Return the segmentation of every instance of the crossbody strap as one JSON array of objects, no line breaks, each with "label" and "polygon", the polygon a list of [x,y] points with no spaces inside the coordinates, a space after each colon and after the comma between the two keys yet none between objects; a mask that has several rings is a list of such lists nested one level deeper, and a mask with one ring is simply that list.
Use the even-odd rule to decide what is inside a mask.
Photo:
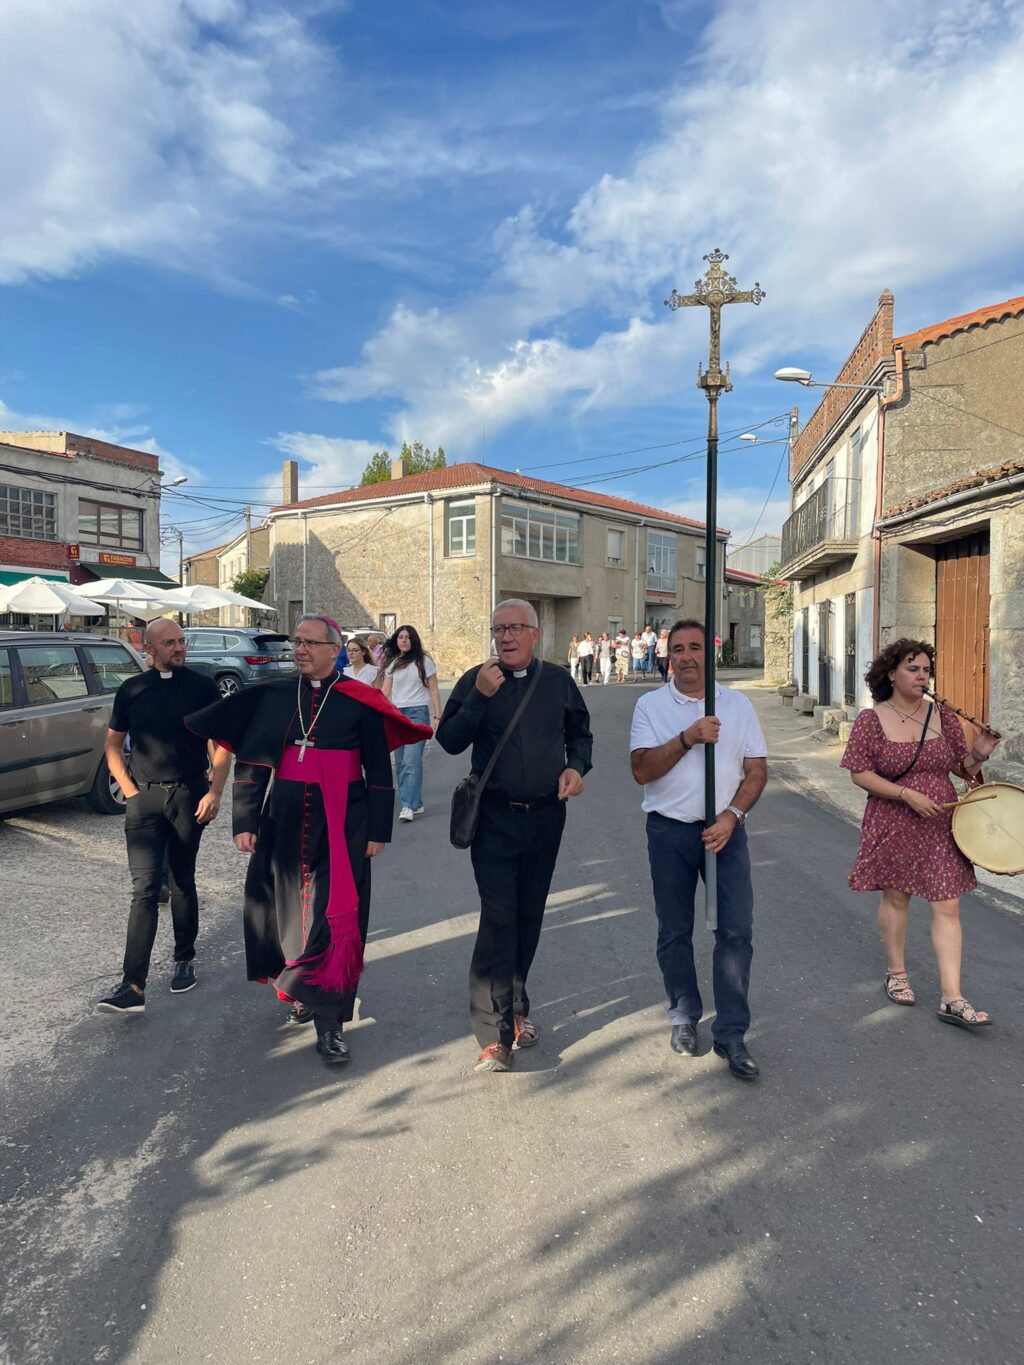
[{"label": "crossbody strap", "polygon": [[521,700],[508,724],[499,739],[492,754],[480,776],[478,790],[482,791],[491,775],[502,750],[521,718],[539,681],[543,663],[538,658],[535,672]]},{"label": "crossbody strap", "polygon": [[909,773],[916,763],[919,757],[928,732],[931,717],[934,707],[934,703],[929,703],[928,709],[916,750],[909,765],[890,781],[897,782]]}]

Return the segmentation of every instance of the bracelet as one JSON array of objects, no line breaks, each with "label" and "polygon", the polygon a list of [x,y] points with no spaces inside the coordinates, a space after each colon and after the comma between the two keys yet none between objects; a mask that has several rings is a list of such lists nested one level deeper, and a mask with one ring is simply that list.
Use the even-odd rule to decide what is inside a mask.
[{"label": "bracelet", "polygon": [[685,732],[679,732],[678,737],[681,743],[684,755],[692,749],[692,746],[685,737]]},{"label": "bracelet", "polygon": [[906,787],[900,787],[898,792],[897,801],[904,801],[905,797]]}]

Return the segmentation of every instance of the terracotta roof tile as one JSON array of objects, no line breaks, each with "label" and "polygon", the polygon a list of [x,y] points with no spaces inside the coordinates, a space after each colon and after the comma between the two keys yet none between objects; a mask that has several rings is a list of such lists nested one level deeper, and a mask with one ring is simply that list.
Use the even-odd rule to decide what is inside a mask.
[{"label": "terracotta roof tile", "polygon": [[[704,531],[704,523],[650,506],[591,491],[537,479],[474,462],[466,462],[377,484],[367,485],[275,507],[272,513],[330,506],[343,506],[369,500],[412,495],[496,482],[511,492],[528,491],[572,501],[591,507],[649,517]],[[718,535],[727,536],[729,532],[719,526]]]},{"label": "terracotta roof tile", "polygon": [[976,472],[892,506],[885,511],[884,518],[900,515],[923,508],[943,498],[1005,479],[1024,472],[1024,460],[1011,459],[1000,465]]},{"label": "terracotta roof tile", "polygon": [[1019,296],[1003,302],[983,307],[966,314],[957,316],[906,335],[894,338],[893,344],[908,350],[915,350],[926,344],[935,342],[988,322],[1024,314],[1024,296]]}]

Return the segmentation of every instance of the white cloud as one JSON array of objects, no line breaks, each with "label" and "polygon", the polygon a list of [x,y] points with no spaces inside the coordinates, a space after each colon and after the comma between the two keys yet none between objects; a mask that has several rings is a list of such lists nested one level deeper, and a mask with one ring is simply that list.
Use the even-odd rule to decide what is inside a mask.
[{"label": "white cloud", "polygon": [[843,358],[870,316],[883,286],[897,291],[897,326],[906,328],[1024,289],[1020,258],[1024,228],[1018,209],[1024,189],[1024,15],[1013,5],[912,1],[896,9],[877,0],[850,7],[802,7],[781,22],[769,0],[734,0],[718,9],[699,50],[662,109],[662,131],[623,176],[604,175],[582,195],[556,231],[529,206],[495,232],[492,278],[479,293],[448,309],[397,307],[354,364],[323,370],[312,381],[317,395],[343,402],[393,398],[390,432],[458,446],[524,419],[663,401],[680,392],[680,364],[707,351],[704,313],[667,316],[660,303],[672,283],[684,291],[704,268],[700,255],[718,244],[728,251],[742,288],[761,280],[769,294],[759,313],[740,307],[726,311],[725,352],[738,376],[813,347]]},{"label": "white cloud", "polygon": [[[720,491],[718,505],[718,525],[730,531],[729,549],[734,551],[754,537],[764,534],[778,534],[789,512],[788,498],[775,495],[766,501],[765,493],[752,488],[732,487]],[[664,503],[666,510],[704,522],[706,505],[703,482],[690,481],[687,496],[679,500]]]}]

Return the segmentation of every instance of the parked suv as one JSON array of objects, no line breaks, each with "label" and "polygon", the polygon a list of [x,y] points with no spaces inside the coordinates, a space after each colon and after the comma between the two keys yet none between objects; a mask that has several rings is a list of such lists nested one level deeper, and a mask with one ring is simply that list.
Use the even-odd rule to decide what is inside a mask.
[{"label": "parked suv", "polygon": [[289,637],[260,628],[189,627],[183,632],[188,645],[186,666],[214,679],[222,696],[231,696],[247,686],[262,684],[297,672]]},{"label": "parked suv", "polygon": [[105,762],[104,748],[114,693],[123,681],[144,669],[143,659],[126,643],[113,637],[65,632],[0,631],[0,813],[82,795],[96,811],[106,814],[123,813],[124,799]]}]

